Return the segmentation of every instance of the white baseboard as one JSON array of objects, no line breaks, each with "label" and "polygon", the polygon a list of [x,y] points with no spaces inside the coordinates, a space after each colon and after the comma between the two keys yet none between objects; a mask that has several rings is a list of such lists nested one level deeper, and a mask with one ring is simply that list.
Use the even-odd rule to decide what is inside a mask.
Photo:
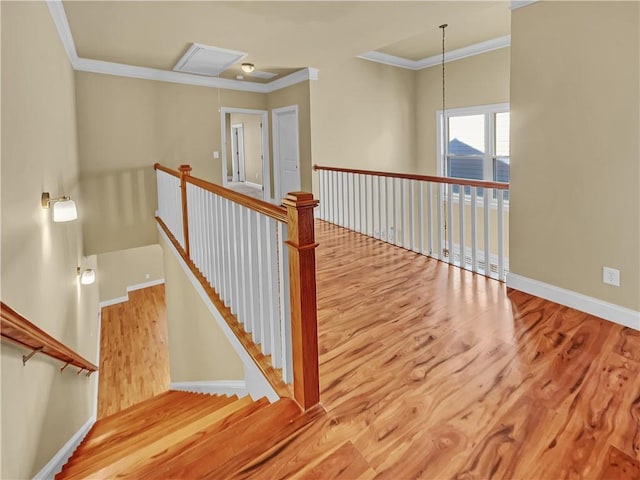
[{"label": "white baseboard", "polygon": [[50,480],[54,479],[55,475],[60,472],[65,463],[66,463],[77,447],[82,441],[93,425],[96,421],[96,417],[92,416],[65,444],[40,471],[32,478],[39,480]]},{"label": "white baseboard", "polygon": [[100,308],[121,303],[127,302],[129,299],[128,293],[132,291],[138,290],[162,284],[166,283],[163,277],[162,279],[159,279],[130,286],[126,288],[127,295],[103,301],[99,303]]},{"label": "white baseboard", "polygon": [[206,381],[184,382],[171,382],[170,387],[171,390],[175,390],[202,393],[225,395],[236,395],[239,397],[247,396],[248,392],[245,380],[223,380],[221,381]]},{"label": "white baseboard", "polygon": [[558,303],[590,314],[633,329],[640,330],[640,312],[600,300],[596,298],[585,295],[548,284],[513,273],[508,273],[506,283],[508,287]]},{"label": "white baseboard", "polygon": [[244,181],[245,185],[261,190],[262,190],[262,185],[254,183],[249,181]]}]

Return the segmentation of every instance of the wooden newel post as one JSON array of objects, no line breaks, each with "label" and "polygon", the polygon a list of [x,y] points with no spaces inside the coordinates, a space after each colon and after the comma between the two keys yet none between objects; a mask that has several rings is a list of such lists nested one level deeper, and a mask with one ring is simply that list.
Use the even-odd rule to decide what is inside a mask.
[{"label": "wooden newel post", "polygon": [[191,172],[192,168],[189,164],[184,164],[179,166],[178,170],[179,170],[181,175],[180,182],[182,205],[183,232],[184,236],[184,246],[185,252],[187,257],[190,258],[189,239],[188,219],[187,200],[186,182],[185,178],[189,176]]},{"label": "wooden newel post", "polygon": [[311,193],[301,192],[288,193],[281,203],[287,208],[289,260],[291,317],[294,394],[296,401],[306,410],[318,404],[319,400],[318,340],[317,329],[316,273],[315,254],[314,218],[313,211],[318,204]]}]

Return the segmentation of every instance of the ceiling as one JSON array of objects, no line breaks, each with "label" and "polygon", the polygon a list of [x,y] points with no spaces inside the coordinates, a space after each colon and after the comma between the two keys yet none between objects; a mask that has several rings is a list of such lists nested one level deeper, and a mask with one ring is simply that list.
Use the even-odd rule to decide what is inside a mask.
[{"label": "ceiling", "polygon": [[[510,34],[510,1],[374,1],[352,2],[328,1],[305,2],[237,1],[65,1],[63,5],[79,57],[170,71],[193,42],[248,53],[242,61],[254,63],[257,70],[278,73],[278,78],[306,66],[319,67],[375,50],[410,60],[416,60],[436,55],[441,51],[441,31],[437,26],[446,22],[447,51]],[[242,73],[237,66],[220,75],[224,78],[233,78]],[[245,74],[245,80],[258,80]]]}]

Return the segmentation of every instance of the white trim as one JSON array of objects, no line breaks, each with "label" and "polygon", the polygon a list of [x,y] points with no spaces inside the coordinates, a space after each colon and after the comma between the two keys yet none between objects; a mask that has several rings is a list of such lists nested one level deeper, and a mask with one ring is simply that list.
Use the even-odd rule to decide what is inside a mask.
[{"label": "white trim", "polygon": [[63,446],[51,459],[33,478],[38,480],[42,479],[45,480],[54,479],[55,475],[60,472],[62,468],[89,431],[96,421],[96,417],[92,416]]},{"label": "white trim", "polygon": [[318,80],[318,69],[311,67],[306,67],[286,76],[268,83],[261,83],[226,79],[158,69],[78,57],[77,53],[62,0],[47,0],[47,4],[60,38],[74,70],[95,73],[181,84],[263,93],[269,93],[308,80]]},{"label": "white trim", "polygon": [[47,5],[51,14],[62,43],[71,64],[74,70],[78,60],[77,53],[64,8],[63,4],[61,0],[47,0]]},{"label": "white trim", "polygon": [[191,392],[224,395],[236,395],[239,397],[247,396],[248,392],[245,380],[219,380],[217,381],[203,381],[181,382],[170,382],[170,390],[177,390]]},{"label": "white trim", "polygon": [[[435,55],[418,60],[412,60],[401,57],[380,52],[373,50],[357,56],[362,59],[406,69],[415,70],[420,70],[441,64],[442,60],[442,55]],[[507,35],[499,37],[454,50],[445,53],[445,63],[485,53],[510,46],[511,36]]]},{"label": "white trim", "polygon": [[539,0],[511,0],[510,8],[512,11],[532,4],[537,2]]},{"label": "white trim", "polygon": [[261,190],[262,190],[262,185],[248,181],[245,180],[243,183],[248,186]]},{"label": "white trim", "polygon": [[118,297],[100,302],[99,304],[100,308],[102,308],[121,303],[127,302],[129,299],[128,295]]},{"label": "white trim", "polygon": [[231,114],[235,113],[242,114],[260,115],[262,124],[261,132],[262,132],[261,146],[263,159],[262,160],[263,186],[260,186],[263,192],[263,200],[270,201],[272,196],[270,187],[271,183],[271,175],[269,151],[269,116],[267,110],[248,109],[244,108],[226,107],[220,107],[221,143],[221,160],[223,186],[226,187],[228,183],[227,160],[226,113]]},{"label": "white trim", "polygon": [[610,303],[572,291],[512,273],[508,273],[506,283],[508,287],[555,302],[610,321],[614,323],[640,331],[640,312]]},{"label": "white trim", "polygon": [[292,112],[295,114],[296,122],[296,144],[298,171],[298,180],[301,185],[300,161],[299,130],[299,115],[298,104],[272,109],[272,127],[273,147],[274,193],[274,198],[278,199],[277,202],[279,205],[285,194],[282,190],[280,174],[279,145],[276,139],[278,135],[278,124],[275,120],[278,114]]},{"label": "white trim", "polygon": [[127,294],[124,296],[118,297],[100,302],[99,304],[100,308],[101,308],[121,303],[127,302],[129,299],[128,293],[133,291],[151,287],[154,286],[164,284],[165,282],[164,278],[160,279],[152,280],[151,281],[133,285],[125,287]]},{"label": "white trim", "polygon": [[[485,115],[485,121],[487,114],[506,112],[510,112],[510,102],[502,102],[502,103],[482,105],[478,105],[467,107],[446,108],[446,117],[468,115]],[[437,176],[446,177],[444,170],[444,160],[446,141],[443,145],[442,141],[445,136],[442,131],[443,127],[447,129],[448,123],[443,120],[443,110],[440,109],[435,112],[436,118],[436,148],[437,170]],[[483,157],[492,157],[493,153],[493,138],[488,137],[490,132],[492,136],[494,131],[489,131],[485,124],[485,147],[488,145],[492,148],[485,148],[486,152]],[[483,168],[486,168],[487,158],[483,158]]]},{"label": "white trim", "polygon": [[268,382],[255,362],[235,335],[213,303],[182,257],[177,251],[162,228],[158,224],[157,228],[160,236],[174,256],[194,288],[206,306],[221,330],[242,361],[244,366],[245,380],[248,393],[254,398],[267,397],[271,403],[276,401],[280,398],[269,382]]}]

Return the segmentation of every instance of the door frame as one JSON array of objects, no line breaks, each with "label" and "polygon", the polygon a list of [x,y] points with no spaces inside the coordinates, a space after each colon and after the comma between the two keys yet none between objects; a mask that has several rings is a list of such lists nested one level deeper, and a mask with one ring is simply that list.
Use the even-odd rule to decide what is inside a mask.
[{"label": "door frame", "polygon": [[269,118],[267,110],[263,110],[229,107],[220,107],[220,114],[221,136],[221,144],[222,184],[225,188],[228,184],[227,177],[227,152],[228,148],[226,136],[226,114],[230,114],[234,113],[260,115],[262,124],[262,167],[263,179],[262,183],[263,191],[263,199],[266,201],[273,201],[271,193],[271,176],[269,146]]},{"label": "door frame", "polygon": [[[232,174],[232,181],[242,182],[246,181],[244,147],[244,128],[243,123],[231,124],[231,132],[232,138],[231,142],[232,164],[233,171]],[[234,130],[238,140],[237,145],[233,140]]]},{"label": "door frame", "polygon": [[281,192],[280,178],[281,180],[280,169],[280,164],[279,145],[277,140],[278,136],[278,123],[275,118],[280,114],[293,112],[295,114],[296,124],[296,148],[299,180],[301,185],[300,158],[299,131],[299,123],[298,104],[277,108],[272,110],[272,126],[274,177],[274,198],[277,199],[277,203],[281,202],[285,192]]}]

